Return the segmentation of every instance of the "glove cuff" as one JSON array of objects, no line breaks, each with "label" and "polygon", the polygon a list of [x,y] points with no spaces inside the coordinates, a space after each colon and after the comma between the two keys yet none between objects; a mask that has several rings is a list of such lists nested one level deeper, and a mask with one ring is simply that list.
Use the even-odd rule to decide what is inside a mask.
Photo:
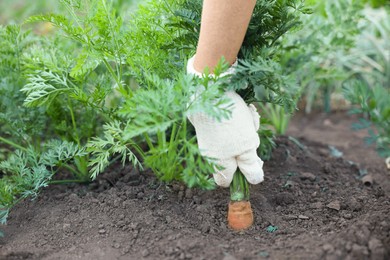
[{"label": "glove cuff", "polygon": [[[197,71],[194,67],[194,65],[195,55],[189,59],[187,65],[187,74],[199,76],[197,77],[203,77],[204,75],[204,73]],[[220,74],[220,77],[225,77],[223,76],[231,75],[235,73],[235,69],[237,66],[237,58],[236,61],[230,66],[228,70]],[[216,75],[212,74],[209,74],[209,76],[213,77]]]}]

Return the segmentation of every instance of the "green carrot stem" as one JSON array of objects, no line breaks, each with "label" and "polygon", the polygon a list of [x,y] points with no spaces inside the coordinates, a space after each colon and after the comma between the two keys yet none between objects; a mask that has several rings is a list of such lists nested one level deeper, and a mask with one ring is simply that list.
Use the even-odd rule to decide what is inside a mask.
[{"label": "green carrot stem", "polygon": [[91,181],[82,180],[78,179],[68,179],[64,180],[53,180],[48,183],[51,184],[63,184],[80,183],[90,183]]},{"label": "green carrot stem", "polygon": [[71,166],[65,163],[60,163],[59,167],[62,167],[68,170],[75,176],[78,176],[82,173],[80,173],[75,169]]},{"label": "green carrot stem", "polygon": [[13,147],[22,151],[27,152],[27,149],[26,148],[19,145],[11,141],[0,136],[0,141],[1,141]]},{"label": "green carrot stem", "polygon": [[150,149],[154,149],[154,147],[153,143],[152,143],[150,138],[148,134],[146,133],[143,134],[143,135],[146,141],[149,148]]},{"label": "green carrot stem", "polygon": [[73,129],[73,133],[74,131],[76,141],[79,147],[81,147],[80,139],[77,131],[77,127],[75,117],[72,106],[70,99],[68,99],[68,106],[71,116],[72,123]]},{"label": "green carrot stem", "polygon": [[248,201],[250,197],[249,186],[249,184],[246,179],[244,175],[238,170],[237,170],[233,177],[233,180],[230,186],[230,200],[233,201]]}]

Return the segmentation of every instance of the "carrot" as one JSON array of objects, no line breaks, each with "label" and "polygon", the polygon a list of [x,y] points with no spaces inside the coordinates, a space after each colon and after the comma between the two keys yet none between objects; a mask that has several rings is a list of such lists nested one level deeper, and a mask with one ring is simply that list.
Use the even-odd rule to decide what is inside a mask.
[{"label": "carrot", "polygon": [[239,170],[233,175],[233,180],[230,186],[230,194],[231,192],[230,202],[228,208],[228,226],[232,229],[237,231],[242,230],[248,229],[253,223],[254,218],[253,213],[249,199],[249,185],[243,174]]},{"label": "carrot", "polygon": [[236,202],[231,202],[229,203],[228,214],[228,225],[231,229],[239,231],[242,230],[248,229],[253,223],[253,213],[251,207],[251,205],[249,201],[234,201]]}]

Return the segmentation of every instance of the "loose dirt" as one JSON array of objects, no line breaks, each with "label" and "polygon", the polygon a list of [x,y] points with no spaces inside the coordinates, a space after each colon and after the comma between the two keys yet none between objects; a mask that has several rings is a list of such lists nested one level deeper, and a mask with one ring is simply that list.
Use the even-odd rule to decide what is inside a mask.
[{"label": "loose dirt", "polygon": [[[89,185],[52,186],[44,190],[35,201],[26,200],[13,209],[7,225],[1,227],[5,234],[0,240],[0,259],[226,259],[390,259],[390,193],[389,174],[382,159],[377,156],[372,147],[366,147],[363,142],[364,132],[354,132],[349,129],[356,119],[341,113],[329,115],[316,114],[310,117],[299,115],[293,119],[287,136],[278,137],[271,160],[265,163],[265,180],[262,184],[251,187],[251,202],[255,216],[255,223],[248,231],[238,233],[227,229],[226,217],[230,190],[219,188],[213,191],[203,191],[196,189],[187,189],[178,183],[168,184],[159,183],[150,172],[139,172],[129,167],[116,166],[100,176],[97,181]],[[361,179],[366,174],[371,175],[373,181],[364,184]]]}]

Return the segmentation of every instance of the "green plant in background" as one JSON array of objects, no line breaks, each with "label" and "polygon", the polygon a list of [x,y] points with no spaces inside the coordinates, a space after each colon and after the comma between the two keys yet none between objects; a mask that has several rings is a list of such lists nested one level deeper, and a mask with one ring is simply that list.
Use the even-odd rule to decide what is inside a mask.
[{"label": "green plant in background", "polygon": [[376,9],[366,8],[363,13],[365,19],[364,30],[359,34],[356,46],[352,49],[347,57],[348,61],[345,66],[351,71],[351,79],[344,83],[343,90],[345,98],[355,105],[351,110],[352,113],[364,115],[358,124],[354,124],[353,128],[357,129],[368,128],[369,137],[365,140],[370,144],[375,143],[379,154],[383,157],[390,157],[390,59],[389,55],[390,51],[390,22],[389,9]]},{"label": "green plant in background", "polygon": [[351,48],[355,46],[356,36],[360,32],[359,23],[362,17],[360,13],[363,7],[361,1],[347,0],[338,0],[336,1],[315,1],[314,14],[309,16],[302,16],[301,20],[303,25],[300,31],[294,34],[287,35],[282,41],[284,52],[281,56],[283,67],[296,78],[301,86],[301,90],[306,102],[305,107],[305,112],[310,112],[317,99],[322,96],[324,111],[331,112],[331,93],[341,93],[342,83],[351,76],[350,72],[344,69],[345,63],[345,58]]},{"label": "green plant in background", "polygon": [[362,81],[371,86],[379,85],[385,88],[390,85],[390,79],[388,75],[390,75],[389,55],[390,43],[389,45],[390,37],[390,17],[388,9],[377,9],[365,8],[362,13],[364,20],[361,22],[363,30],[359,34],[356,40],[356,44],[344,58],[345,62],[344,62],[346,69],[350,71],[352,75],[351,79],[357,79]]},{"label": "green plant in background", "polygon": [[390,157],[390,89],[381,85],[370,86],[361,81],[354,80],[345,84],[344,91],[345,97],[353,103],[359,106],[351,110],[351,113],[362,114],[366,116],[366,118],[362,118],[359,123],[355,123],[353,127],[356,129],[363,129],[368,128],[369,137],[366,140],[368,144],[376,144],[377,152],[383,157]]},{"label": "green plant in background", "polygon": [[39,44],[39,40],[33,37],[27,32],[22,32],[19,26],[11,25],[0,29],[1,46],[0,51],[0,74],[1,78],[0,85],[0,140],[2,144],[0,170],[2,177],[0,181],[0,222],[4,223],[8,215],[9,209],[19,201],[29,196],[35,196],[41,188],[47,186],[54,173],[60,170],[66,169],[76,176],[77,181],[88,176],[75,169],[70,165],[80,162],[85,155],[82,148],[71,142],[66,141],[52,140],[53,128],[49,126],[50,119],[47,115],[48,111],[44,106],[34,109],[23,106],[25,97],[20,90],[28,82],[24,76],[26,61],[24,54],[36,44]]},{"label": "green plant in background", "polygon": [[[338,0],[336,1],[312,1],[318,11],[309,18],[303,16],[304,26],[300,32],[288,35],[283,39],[282,44],[286,50],[282,60],[285,68],[297,77],[303,88],[302,92],[306,100],[306,112],[310,111],[318,94],[323,93],[325,111],[330,111],[330,98],[332,93],[343,93],[347,100],[359,107],[353,107],[352,112],[365,115],[360,124],[355,124],[353,128],[361,128],[374,126],[376,130],[370,128],[368,142],[376,142],[379,153],[383,156],[388,156],[389,140],[388,112],[390,108],[389,95],[390,78],[389,43],[390,27],[389,8],[384,1],[362,1]],[[362,5],[368,2],[375,7],[382,7],[377,9]]]},{"label": "green plant in background", "polygon": [[344,96],[349,101],[356,106],[352,106],[351,113],[364,115],[360,122],[353,125],[354,129],[368,128],[369,137],[365,140],[370,144],[376,143],[378,154],[384,157],[388,157],[390,148],[389,140],[390,138],[389,130],[390,92],[390,63],[389,56],[390,48],[389,41],[390,29],[389,6],[384,3],[380,4],[372,4],[376,1],[368,1],[375,7],[382,6],[382,8],[374,9],[366,6],[360,13],[362,18],[359,23],[361,29],[355,40],[355,44],[344,56],[340,57],[344,66],[344,69],[349,73],[350,77],[342,83]]},{"label": "green plant in background", "polygon": [[33,1],[8,0],[4,0],[0,2],[0,8],[1,12],[0,19],[0,24],[8,24],[19,23],[29,16],[38,13],[46,12],[51,11],[57,11],[59,7],[58,1],[40,1],[40,0],[32,2]]},{"label": "green plant in background", "polygon": [[271,157],[272,151],[275,146],[274,137],[274,135],[272,123],[268,118],[262,117],[260,119],[260,125],[259,134],[261,142],[259,147],[257,151],[258,155],[264,160],[269,160]]},{"label": "green plant in background", "polygon": [[382,7],[389,6],[389,5],[388,1],[384,0],[366,0],[362,1],[365,3],[369,3],[372,7],[377,8]]},{"label": "green plant in background", "polygon": [[291,118],[292,114],[289,113],[285,111],[285,109],[281,106],[269,103],[265,104],[266,105],[261,104],[261,110],[262,114],[271,121],[271,124],[274,128],[276,134],[281,135],[285,134],[286,130],[287,130],[288,124]]}]

